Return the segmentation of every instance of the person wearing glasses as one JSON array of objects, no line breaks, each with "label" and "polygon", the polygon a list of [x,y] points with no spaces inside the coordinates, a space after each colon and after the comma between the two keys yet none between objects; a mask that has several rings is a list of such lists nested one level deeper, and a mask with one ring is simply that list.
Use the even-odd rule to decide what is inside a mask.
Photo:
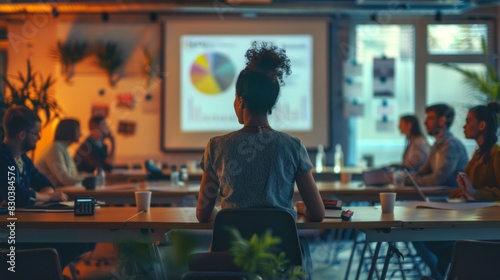
[{"label": "person wearing glasses", "polygon": [[36,166],[40,172],[47,176],[52,183],[56,188],[66,186],[74,186],[80,184],[84,178],[84,176],[79,174],[73,159],[68,150],[69,146],[74,143],[78,143],[81,134],[79,121],[75,119],[63,119],[58,124],[56,129],[53,143],[44,150],[36,162]]},{"label": "person wearing glasses", "polygon": [[18,106],[7,109],[3,121],[5,136],[3,141],[0,145],[0,197],[4,206],[11,206],[9,202],[15,201],[15,207],[23,207],[52,202],[67,201],[67,195],[62,192],[56,191],[48,178],[38,171],[31,160],[25,153],[35,149],[37,141],[41,138],[41,123],[39,118],[35,112],[24,106]]}]

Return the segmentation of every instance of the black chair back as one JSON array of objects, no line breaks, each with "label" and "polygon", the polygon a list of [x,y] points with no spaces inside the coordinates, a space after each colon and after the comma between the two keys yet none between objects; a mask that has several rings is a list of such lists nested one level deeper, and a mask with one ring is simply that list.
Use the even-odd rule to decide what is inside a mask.
[{"label": "black chair back", "polygon": [[451,264],[447,277],[450,280],[458,279],[463,280],[473,280],[478,279],[487,280],[500,279],[500,266],[498,262],[498,258],[500,255],[500,242],[472,241],[468,241],[464,240],[455,242],[453,249]]},{"label": "black chair back", "polygon": [[281,238],[281,243],[277,246],[280,251],[286,254],[285,258],[290,261],[289,265],[302,266],[302,258],[301,247],[297,231],[295,219],[290,213],[283,209],[269,208],[233,208],[231,209],[224,209],[219,212],[215,218],[214,227],[211,250],[213,252],[224,252],[229,250],[232,245],[233,237],[227,227],[232,227],[237,228],[243,238],[248,239],[254,234],[262,235],[268,230],[272,230],[272,235]]}]

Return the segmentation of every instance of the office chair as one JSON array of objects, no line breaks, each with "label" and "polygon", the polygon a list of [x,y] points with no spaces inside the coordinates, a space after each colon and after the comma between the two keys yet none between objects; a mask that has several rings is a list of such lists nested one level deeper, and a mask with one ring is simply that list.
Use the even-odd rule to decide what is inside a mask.
[{"label": "office chair", "polygon": [[456,241],[453,248],[450,268],[446,279],[451,280],[457,279],[462,280],[477,279],[488,280],[499,279],[500,275],[500,266],[498,263],[498,258],[500,255],[500,242],[474,241],[470,240]]},{"label": "office chair", "polygon": [[[312,262],[307,242],[300,242],[298,235],[295,220],[291,214],[285,210],[274,208],[234,208],[230,209],[224,209],[219,212],[215,218],[211,248],[211,253],[192,254],[194,261],[189,262],[189,270],[197,272],[209,270],[213,271],[235,272],[242,271],[232,263],[232,256],[228,251],[232,245],[233,236],[227,229],[227,227],[233,227],[237,229],[242,237],[248,240],[253,234],[262,235],[268,230],[272,230],[272,235],[281,238],[281,244],[277,245],[278,249],[286,254],[286,258],[291,266],[301,266],[310,276],[312,271]],[[238,277],[245,277],[240,274]]]},{"label": "office chair", "polygon": [[57,251],[52,248],[42,248],[38,249],[15,250],[15,273],[6,269],[9,267],[8,262],[10,257],[6,255],[10,252],[4,249],[0,250],[0,262],[7,265],[2,265],[2,269],[0,271],[0,279],[17,279],[21,280],[28,279],[51,280],[63,280],[60,263]]}]

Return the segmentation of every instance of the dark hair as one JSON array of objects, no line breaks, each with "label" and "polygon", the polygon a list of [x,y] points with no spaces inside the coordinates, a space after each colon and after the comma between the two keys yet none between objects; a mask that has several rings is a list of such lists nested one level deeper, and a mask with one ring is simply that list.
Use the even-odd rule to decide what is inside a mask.
[{"label": "dark hair", "polygon": [[92,116],[89,121],[89,127],[91,130],[97,128],[99,128],[99,124],[103,121],[105,120],[105,118],[104,116],[96,115],[97,116]]},{"label": "dark hair", "polygon": [[414,115],[404,115],[400,117],[400,120],[404,120],[403,121],[411,124],[412,125],[411,127],[410,136],[423,136],[422,130],[421,130],[418,118]]},{"label": "dark hair", "polygon": [[426,112],[434,112],[437,116],[439,118],[444,116],[446,120],[446,125],[448,129],[452,124],[454,120],[455,116],[455,112],[453,108],[445,104],[436,104],[434,105],[429,106],[426,108]]},{"label": "dark hair", "polygon": [[280,90],[280,86],[284,86],[283,75],[287,76],[291,74],[290,61],[286,55],[286,51],[266,42],[258,43],[254,41],[250,49],[246,52],[245,56],[247,61],[246,66],[239,74],[236,84],[236,94],[245,99],[245,105],[251,113],[265,112],[271,114],[273,108],[276,103]]},{"label": "dark hair", "polygon": [[5,113],[3,121],[3,125],[6,137],[11,139],[15,138],[18,133],[22,131],[30,130],[35,126],[36,122],[40,122],[40,119],[36,113],[32,110],[27,107],[23,106],[15,106],[7,109]]},{"label": "dark hair", "polygon": [[78,120],[74,119],[64,119],[59,122],[59,123],[56,129],[55,134],[54,140],[57,141],[66,141],[77,142],[78,140],[76,136],[76,132],[80,130],[80,124]]},{"label": "dark hair", "polygon": [[490,102],[487,106],[483,105],[476,106],[470,109],[469,112],[473,113],[479,122],[484,121],[486,125],[484,144],[480,145],[476,153],[477,153],[479,157],[484,156],[483,161],[488,163],[489,159],[489,152],[491,148],[495,145],[498,139],[497,133],[498,125],[498,114],[500,111],[500,104],[496,102]]}]

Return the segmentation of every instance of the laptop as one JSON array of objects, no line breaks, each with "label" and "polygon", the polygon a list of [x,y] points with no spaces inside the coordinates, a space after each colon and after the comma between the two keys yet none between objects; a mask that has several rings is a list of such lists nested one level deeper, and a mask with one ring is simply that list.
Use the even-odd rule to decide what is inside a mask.
[{"label": "laptop", "polygon": [[430,202],[429,198],[425,196],[424,192],[423,191],[419,185],[415,180],[414,178],[409,171],[405,168],[403,168],[404,171],[409,178],[412,183],[412,184],[417,191],[421,199],[426,202]]},{"label": "laptop", "polygon": [[404,171],[409,178],[412,183],[413,186],[417,191],[422,201],[429,202],[447,202],[454,203],[463,202],[467,202],[467,200],[463,199],[452,198],[446,197],[438,197],[430,199],[425,195],[421,187],[416,181],[409,171],[407,169],[403,168]]},{"label": "laptop", "polygon": [[363,181],[363,183],[367,186],[385,186],[391,183],[388,175],[389,171],[385,168],[381,168],[377,169],[374,169],[363,171],[362,175]]}]

